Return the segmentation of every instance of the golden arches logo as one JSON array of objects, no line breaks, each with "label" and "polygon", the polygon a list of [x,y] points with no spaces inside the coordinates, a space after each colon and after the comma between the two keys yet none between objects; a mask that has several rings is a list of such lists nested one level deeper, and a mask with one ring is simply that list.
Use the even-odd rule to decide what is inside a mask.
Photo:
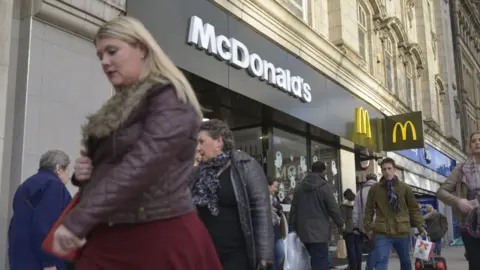
[{"label": "golden arches logo", "polygon": [[368,111],[364,109],[361,107],[357,108],[356,108],[355,112],[356,128],[356,133],[360,134],[364,134],[366,138],[371,138],[372,136],[371,131],[370,120]]},{"label": "golden arches logo", "polygon": [[401,132],[402,136],[402,140],[405,141],[407,138],[407,127],[410,127],[412,131],[412,140],[416,141],[417,139],[417,135],[415,127],[411,121],[407,121],[403,124],[402,124],[399,122],[396,123],[393,128],[392,141],[394,143],[398,142],[397,141],[397,127],[400,127]]}]

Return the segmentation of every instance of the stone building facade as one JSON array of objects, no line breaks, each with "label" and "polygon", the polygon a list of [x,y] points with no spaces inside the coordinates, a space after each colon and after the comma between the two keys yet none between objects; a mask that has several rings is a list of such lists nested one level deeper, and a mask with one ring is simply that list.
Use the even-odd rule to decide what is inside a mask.
[{"label": "stone building facade", "polygon": [[[479,79],[478,37],[471,39],[472,33],[479,33],[480,27],[464,18],[460,20],[463,31],[455,46],[477,48],[477,55],[473,56],[473,49],[463,49],[473,77],[469,85],[459,83],[466,78],[463,74],[456,79],[450,25],[450,9],[448,1],[431,0],[210,0],[216,5],[228,11],[263,35],[333,80],[386,115],[394,115],[422,109],[425,122],[426,143],[458,161],[466,158],[460,146],[463,141],[460,133],[459,110],[454,106],[458,91],[466,93],[458,100],[465,100],[462,110],[472,116],[471,126],[477,124],[477,93],[469,99],[462,98],[468,93],[473,92],[475,82],[478,91]],[[63,149],[74,159],[78,156],[80,138],[79,127],[84,121],[86,114],[94,110],[112,94],[112,88],[103,74],[94,52],[92,38],[95,31],[103,22],[126,12],[127,0],[0,0],[0,111],[0,244],[0,264],[8,270],[6,239],[13,195],[19,183],[37,170],[39,156],[48,149],[56,148]],[[432,188],[444,181],[444,177],[393,153],[400,161],[401,166],[423,181],[432,181]],[[354,165],[353,155],[348,159]]]},{"label": "stone building facade", "polygon": [[462,121],[463,140],[467,146],[469,136],[472,132],[479,131],[480,107],[480,2],[473,0],[449,0],[452,13],[452,22],[457,83],[458,92],[457,109]]}]

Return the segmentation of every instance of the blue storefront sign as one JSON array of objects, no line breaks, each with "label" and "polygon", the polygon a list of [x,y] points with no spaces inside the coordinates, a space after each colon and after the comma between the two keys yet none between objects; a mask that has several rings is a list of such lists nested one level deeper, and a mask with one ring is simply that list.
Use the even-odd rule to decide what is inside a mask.
[{"label": "blue storefront sign", "polygon": [[447,177],[453,170],[457,164],[456,160],[452,159],[441,152],[437,150],[426,143],[425,148],[402,150],[396,151],[394,152],[405,157],[417,163],[433,170]]}]

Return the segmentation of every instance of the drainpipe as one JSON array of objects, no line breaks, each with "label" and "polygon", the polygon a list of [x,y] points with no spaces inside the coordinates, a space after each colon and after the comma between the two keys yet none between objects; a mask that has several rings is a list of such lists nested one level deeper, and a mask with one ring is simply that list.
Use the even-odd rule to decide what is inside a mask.
[{"label": "drainpipe", "polygon": [[450,12],[450,16],[452,33],[452,37],[454,58],[457,88],[457,99],[459,104],[460,118],[461,128],[461,135],[463,150],[466,151],[466,146],[465,139],[468,135],[468,130],[464,130],[468,127],[468,123],[466,115],[466,110],[464,104],[464,95],[463,91],[464,87],[463,82],[463,72],[459,40],[459,34],[458,15],[457,4],[456,4],[458,0],[449,0]]}]

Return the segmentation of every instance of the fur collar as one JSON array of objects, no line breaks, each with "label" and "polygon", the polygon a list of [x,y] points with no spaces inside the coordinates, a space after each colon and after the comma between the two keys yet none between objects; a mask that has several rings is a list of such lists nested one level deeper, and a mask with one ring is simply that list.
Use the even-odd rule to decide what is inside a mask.
[{"label": "fur collar", "polygon": [[119,129],[122,124],[126,121],[133,111],[146,97],[152,88],[157,82],[151,78],[146,78],[129,87],[116,89],[115,94],[107,100],[97,112],[88,116],[86,124],[82,126],[81,130],[82,134],[82,144],[88,151],[88,140],[90,137],[101,138],[108,136],[115,131]]}]

